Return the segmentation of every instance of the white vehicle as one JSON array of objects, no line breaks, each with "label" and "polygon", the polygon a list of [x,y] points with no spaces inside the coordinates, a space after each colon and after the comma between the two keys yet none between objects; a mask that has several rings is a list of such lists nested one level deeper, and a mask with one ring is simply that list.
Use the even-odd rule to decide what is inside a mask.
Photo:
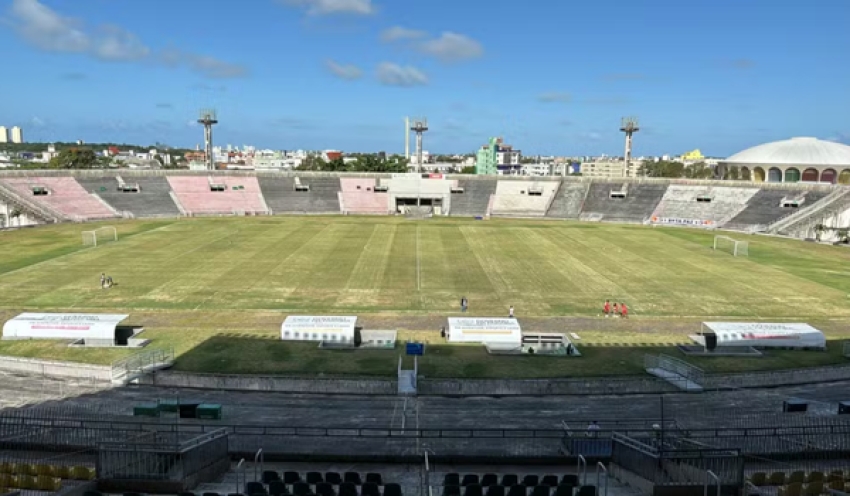
[{"label": "white vehicle", "polygon": [[817,349],[822,350],[826,348],[826,338],[822,332],[807,324],[797,323],[740,323],[718,322],[703,322],[702,327],[702,332],[689,336],[693,341],[703,346],[709,351],[722,347],[786,348],[807,349]]}]

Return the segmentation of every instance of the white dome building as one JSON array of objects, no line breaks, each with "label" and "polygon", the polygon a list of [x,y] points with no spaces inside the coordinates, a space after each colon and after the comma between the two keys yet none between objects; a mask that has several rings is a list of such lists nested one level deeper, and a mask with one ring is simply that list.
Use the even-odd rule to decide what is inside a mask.
[{"label": "white dome building", "polygon": [[809,137],[801,137],[758,145],[735,154],[719,163],[728,167],[735,166],[739,168],[743,179],[755,182],[783,182],[790,183],[799,182],[839,184],[850,185],[850,146]]}]

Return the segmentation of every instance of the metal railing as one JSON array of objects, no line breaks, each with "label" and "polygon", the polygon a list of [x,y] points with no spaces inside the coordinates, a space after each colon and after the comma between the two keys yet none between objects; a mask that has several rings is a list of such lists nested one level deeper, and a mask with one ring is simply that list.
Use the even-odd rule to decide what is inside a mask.
[{"label": "metal railing", "polygon": [[644,360],[644,364],[646,369],[656,368],[676,374],[687,380],[699,385],[702,385],[705,381],[706,374],[702,369],[680,359],[663,354],[657,355],[645,355]]},{"label": "metal railing", "polygon": [[130,380],[150,371],[170,365],[174,362],[175,354],[173,348],[167,349],[151,349],[139,352],[124,358],[116,361],[111,364],[111,373],[113,382],[126,381]]}]

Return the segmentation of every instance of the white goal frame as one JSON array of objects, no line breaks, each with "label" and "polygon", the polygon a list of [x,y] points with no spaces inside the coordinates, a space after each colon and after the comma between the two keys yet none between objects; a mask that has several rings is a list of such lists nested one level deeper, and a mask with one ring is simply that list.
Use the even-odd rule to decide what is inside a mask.
[{"label": "white goal frame", "polygon": [[741,256],[748,257],[748,241],[737,240],[728,236],[720,235],[715,235],[714,240],[713,248],[716,252],[718,249],[729,252],[732,256],[737,257]]},{"label": "white goal frame", "polygon": [[82,232],[82,241],[84,246],[98,246],[99,240],[112,241],[118,241],[117,229],[112,226],[105,226],[92,230]]}]

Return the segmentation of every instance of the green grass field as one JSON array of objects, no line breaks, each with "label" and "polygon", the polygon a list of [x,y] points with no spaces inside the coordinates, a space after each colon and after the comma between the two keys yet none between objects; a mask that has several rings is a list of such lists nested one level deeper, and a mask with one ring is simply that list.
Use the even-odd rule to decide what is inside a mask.
[{"label": "green grass field", "polygon": [[[569,330],[581,333],[584,358],[574,360],[538,357],[490,357],[479,347],[436,347],[423,360],[423,373],[430,376],[504,376],[523,377],[639,373],[643,353],[669,350],[670,343],[683,342],[688,331],[697,331],[699,320],[802,320],[824,328],[833,343],[829,353],[773,352],[766,359],[698,360],[707,370],[742,370],[840,363],[839,341],[850,335],[844,324],[850,316],[850,250],[791,240],[733,234],[750,242],[749,258],[737,258],[711,250],[714,233],[694,230],[546,221],[433,219],[419,222],[389,217],[259,217],[117,222],[120,240],[93,248],[82,246],[80,233],[91,225],[60,225],[0,233],[0,316],[4,320],[23,310],[131,313],[130,323],[144,325],[155,346],[174,346],[180,355],[178,369],[249,373],[339,373],[373,375],[395,373],[395,354],[375,351],[333,352],[316,350],[314,345],[283,343],[276,339],[285,314],[355,314],[372,327],[383,324],[400,329],[402,338],[413,336],[437,343],[434,334],[445,316],[457,313],[459,297],[468,297],[472,316],[503,316],[512,304],[521,320],[541,329],[558,330],[557,316],[591,317]],[[0,353],[106,363],[126,353],[121,350],[81,350],[44,342],[0,342]],[[604,299],[628,302],[633,318],[626,323],[596,319]],[[101,271],[112,275],[119,286],[105,291],[98,286]]]}]

